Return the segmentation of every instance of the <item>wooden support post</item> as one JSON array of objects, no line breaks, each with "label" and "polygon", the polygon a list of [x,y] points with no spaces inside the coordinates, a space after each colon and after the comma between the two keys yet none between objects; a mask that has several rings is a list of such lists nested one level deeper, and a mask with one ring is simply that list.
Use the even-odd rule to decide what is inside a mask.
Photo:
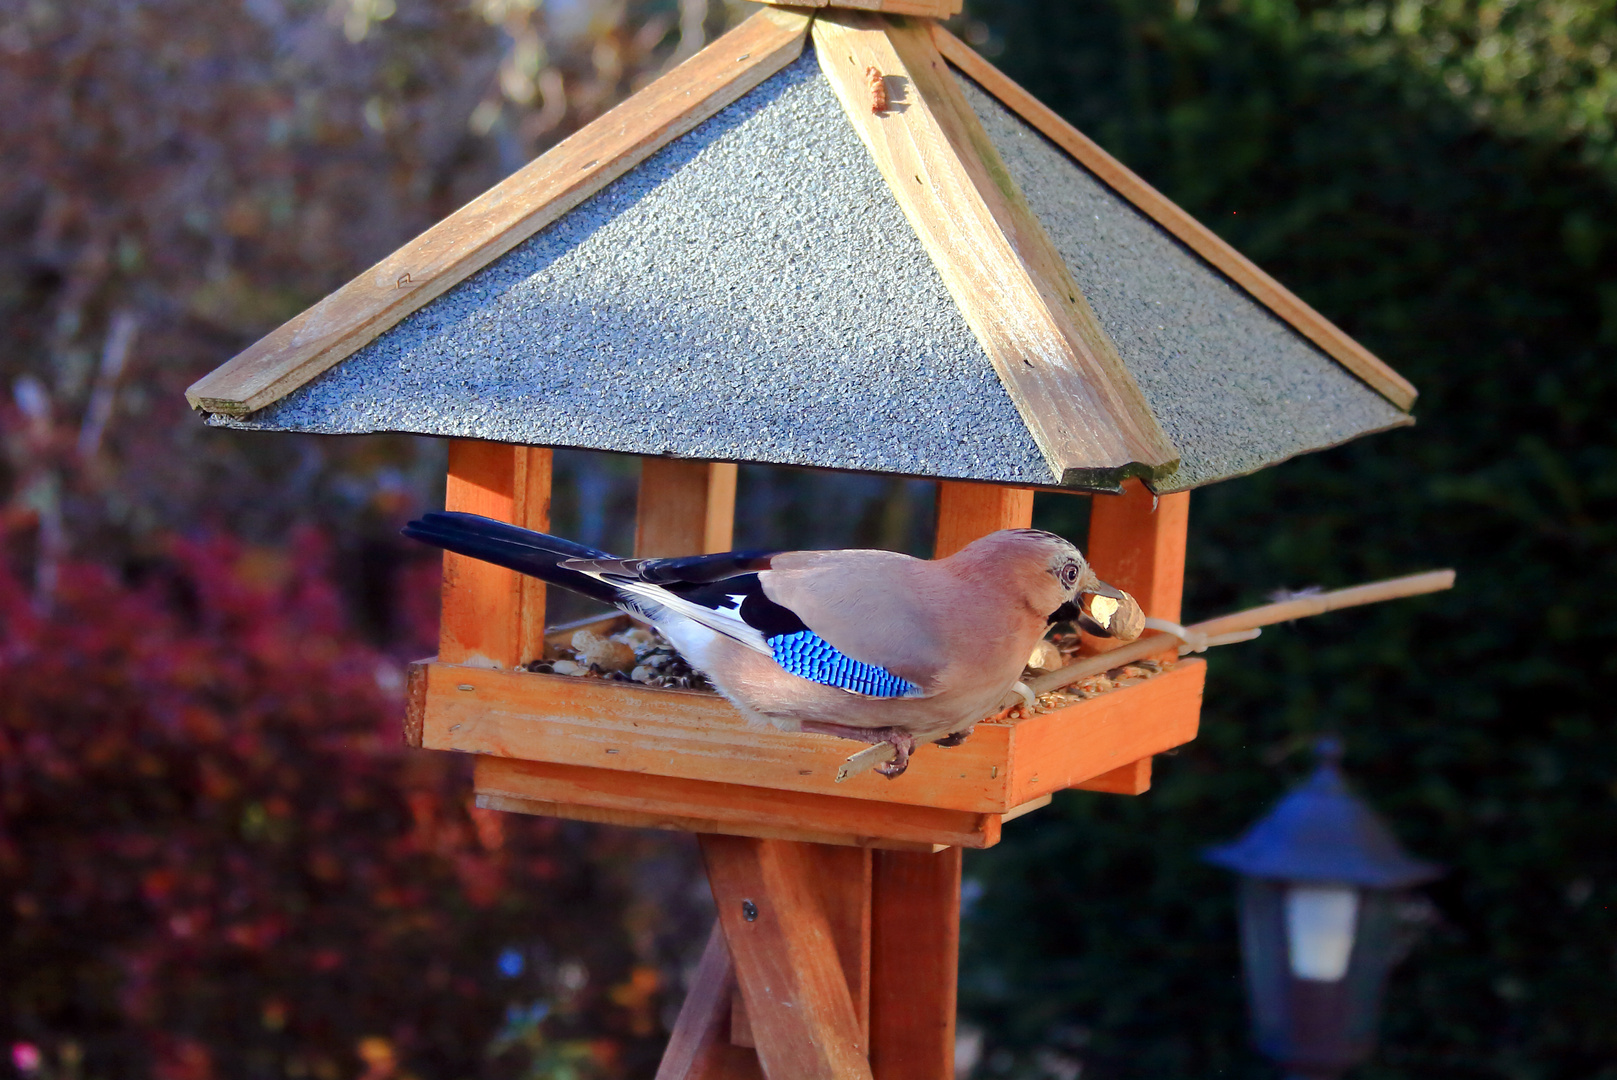
[{"label": "wooden support post", "polygon": [[656,1075],[656,1080],[764,1080],[756,1053],[730,1043],[730,1004],[736,984],[733,966],[721,926],[715,924]]},{"label": "wooden support post", "polygon": [[[804,842],[798,846],[812,869],[815,893],[828,920],[838,956],[859,1021],[862,1045],[869,1046],[870,990],[870,961],[872,926],[872,855],[869,849]],[[756,1045],[744,1001],[737,988],[732,1005],[732,1041],[738,1045],[751,1047]]]},{"label": "wooden support post", "polygon": [[871,1041],[871,1066],[874,1080],[938,1080],[953,1077],[957,995],[962,849],[955,846],[938,853],[874,852]]},{"label": "wooden support post", "polygon": [[[553,454],[550,448],[520,447],[516,449],[514,476],[515,504],[513,522],[536,531],[549,531],[553,470]],[[547,608],[546,584],[537,578],[521,574],[519,641],[519,663],[524,665],[543,658]]]},{"label": "wooden support post", "polygon": [[[1087,556],[1092,568],[1104,581],[1133,595],[1147,616],[1180,622],[1187,540],[1189,500],[1188,491],[1156,497],[1138,480],[1129,480],[1121,496],[1095,495],[1092,499]],[[1083,785],[1086,789],[1138,795],[1150,787],[1151,759],[1147,758],[1099,777]],[[1084,653],[1107,652],[1121,644],[1114,639],[1083,635]],[[1167,649],[1162,656],[1169,660],[1177,656],[1176,649]]]},{"label": "wooden support post", "polygon": [[[1182,492],[1156,497],[1137,480],[1129,480],[1121,496],[1099,495],[1092,497],[1087,556],[1092,567],[1104,581],[1133,595],[1147,616],[1180,622],[1188,523],[1189,492]],[[1116,647],[1109,639],[1095,639],[1098,648]]]},{"label": "wooden support post", "polygon": [[816,844],[804,846],[818,886],[816,890],[828,920],[858,1021],[862,1047],[869,1047],[871,977],[873,852],[869,849]]},{"label": "wooden support post", "polygon": [[1032,524],[1033,489],[969,482],[941,481],[938,487],[934,558],[942,558],[953,554],[980,537],[1002,529],[1025,528]]},{"label": "wooden support post", "polygon": [[[482,561],[445,552],[439,658],[445,662],[497,668],[515,668],[542,656],[545,603],[544,583]],[[475,513],[542,531],[548,528],[551,485],[551,450],[459,439],[450,441],[445,509]]]},{"label": "wooden support post", "polygon": [[636,557],[668,557],[730,550],[732,546],[737,469],[734,463],[692,461],[666,458],[643,457],[638,501],[635,551]]},{"label": "wooden support post", "polygon": [[772,1080],[870,1080],[871,1073],[856,1005],[838,947],[836,924],[846,922],[846,910],[834,922],[823,892],[843,884],[824,878],[825,865],[815,858],[814,844],[704,834],[701,840],[708,876],[763,1071]]}]

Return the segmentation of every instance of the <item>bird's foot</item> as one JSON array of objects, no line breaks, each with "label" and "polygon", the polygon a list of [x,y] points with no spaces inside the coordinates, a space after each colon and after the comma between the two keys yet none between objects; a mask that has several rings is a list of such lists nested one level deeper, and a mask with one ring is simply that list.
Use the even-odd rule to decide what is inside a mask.
[{"label": "bird's foot", "polygon": [[972,734],[975,725],[934,740],[934,744],[941,747],[950,748],[959,746]]},{"label": "bird's foot", "polygon": [[875,767],[875,771],[893,780],[907,770],[910,757],[914,749],[914,738],[910,733],[894,728],[885,729],[887,734],[881,741],[889,742],[895,747],[896,753],[893,759]]},{"label": "bird's foot", "polygon": [[801,726],[802,731],[840,737],[875,745],[886,742],[894,746],[895,754],[892,759],[875,767],[874,771],[891,779],[901,775],[907,768],[915,743],[913,735],[907,731],[895,727],[863,728],[826,722],[804,721]]}]

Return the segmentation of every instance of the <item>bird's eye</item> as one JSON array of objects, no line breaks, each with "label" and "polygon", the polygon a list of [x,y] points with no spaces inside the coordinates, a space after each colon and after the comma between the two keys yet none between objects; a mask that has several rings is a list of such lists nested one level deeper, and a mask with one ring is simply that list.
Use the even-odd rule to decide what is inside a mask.
[{"label": "bird's eye", "polygon": [[1063,566],[1060,574],[1061,580],[1066,587],[1072,587],[1077,584],[1079,577],[1079,568],[1074,563],[1068,563]]}]

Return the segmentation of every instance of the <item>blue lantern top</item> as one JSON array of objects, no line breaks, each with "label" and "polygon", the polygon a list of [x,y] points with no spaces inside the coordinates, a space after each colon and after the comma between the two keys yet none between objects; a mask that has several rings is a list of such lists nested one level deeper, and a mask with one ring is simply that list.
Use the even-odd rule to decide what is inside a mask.
[{"label": "blue lantern top", "polygon": [[1310,779],[1284,797],[1267,816],[1254,823],[1240,839],[1205,850],[1207,861],[1250,877],[1342,884],[1388,889],[1410,886],[1432,880],[1442,873],[1437,865],[1413,858],[1403,851],[1384,822],[1346,786],[1339,769],[1340,743],[1328,738],[1319,745],[1321,763]]}]

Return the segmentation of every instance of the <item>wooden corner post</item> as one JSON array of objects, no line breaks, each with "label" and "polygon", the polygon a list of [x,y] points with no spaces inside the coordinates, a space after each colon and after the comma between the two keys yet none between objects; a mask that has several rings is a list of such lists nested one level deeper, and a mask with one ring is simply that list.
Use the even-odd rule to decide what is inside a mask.
[{"label": "wooden corner post", "polygon": [[732,547],[737,468],[733,463],[694,461],[655,457],[641,458],[641,477],[637,503],[635,557],[668,557],[726,551]]},{"label": "wooden corner post", "polygon": [[[1104,581],[1133,595],[1147,616],[1180,622],[1188,528],[1189,492],[1155,496],[1138,480],[1129,480],[1121,496],[1097,495],[1092,497],[1087,557],[1093,569]],[[1152,758],[1145,758],[1098,777],[1086,788],[1126,794],[1140,794],[1150,787]],[[1085,635],[1086,652],[1102,652],[1118,646],[1115,640]]]},{"label": "wooden corner post", "polygon": [[[1121,496],[1093,495],[1087,554],[1091,566],[1102,579],[1134,596],[1147,616],[1180,622],[1188,526],[1189,492],[1155,496],[1137,480],[1129,480]],[[1095,639],[1102,648],[1116,645],[1106,639]]]},{"label": "wooden corner post", "polygon": [[[505,669],[516,668],[542,657],[545,622],[545,587],[542,581],[478,560],[448,552],[444,556],[439,659],[444,662]],[[450,441],[445,510],[475,513],[540,531],[549,529],[552,454],[549,449],[460,439]]]}]

